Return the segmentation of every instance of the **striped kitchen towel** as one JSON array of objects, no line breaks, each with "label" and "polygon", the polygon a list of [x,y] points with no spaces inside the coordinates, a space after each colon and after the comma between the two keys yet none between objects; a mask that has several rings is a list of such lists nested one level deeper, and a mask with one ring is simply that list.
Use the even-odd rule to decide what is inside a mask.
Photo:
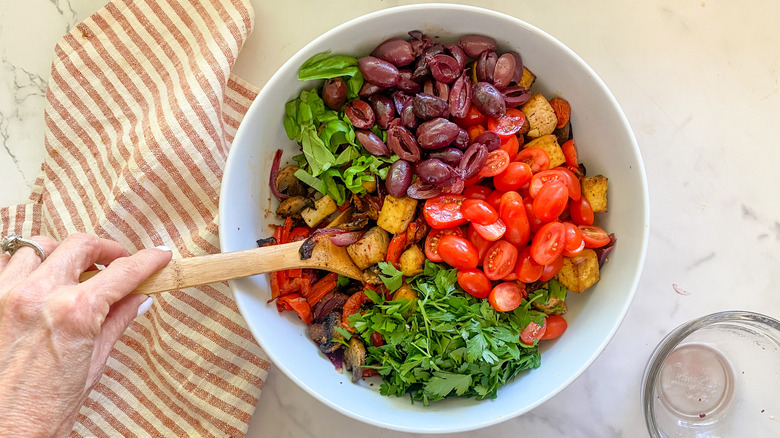
[{"label": "striped kitchen towel", "polygon": [[[55,49],[45,108],[45,162],[30,199],[24,204],[0,209],[0,232],[27,235],[44,234],[60,239],[74,232],[84,232],[119,241],[130,251],[167,244],[177,258],[219,252],[217,212],[221,178],[228,150],[246,110],[256,95],[258,89],[231,74],[232,67],[253,25],[253,12],[248,0],[114,0],[64,36]],[[81,410],[72,436],[244,436],[269,369],[269,360],[256,343],[238,311],[227,284],[222,283],[157,295],[152,309],[129,328],[112,353],[104,375]]]}]

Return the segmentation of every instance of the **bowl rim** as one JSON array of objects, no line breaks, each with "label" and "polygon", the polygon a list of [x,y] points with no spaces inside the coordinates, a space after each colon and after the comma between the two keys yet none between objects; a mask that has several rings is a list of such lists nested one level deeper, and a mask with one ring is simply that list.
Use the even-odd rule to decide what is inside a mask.
[{"label": "bowl rim", "polygon": [[[306,59],[301,59],[312,47],[349,27],[361,22],[405,11],[443,9],[476,13],[511,22],[540,36],[557,47],[589,73],[594,82],[615,110],[615,115],[625,130],[625,134],[630,141],[626,146],[632,148],[638,165],[636,171],[641,183],[641,205],[636,206],[642,210],[642,230],[637,230],[639,254],[636,259],[637,273],[633,277],[628,293],[618,316],[607,334],[588,359],[567,378],[562,380],[553,390],[533,403],[506,416],[476,421],[463,425],[451,425],[447,428],[431,428],[425,429],[405,427],[402,425],[383,423],[343,408],[319,394],[283,366],[278,365],[278,357],[271,351],[264,350],[274,364],[292,381],[310,395],[341,414],[368,424],[406,432],[423,433],[444,433],[461,432],[479,429],[500,423],[533,410],[559,393],[584,373],[603,352],[624,320],[633,301],[646,259],[649,236],[649,192],[646,173],[641,153],[633,131],[623,110],[610,90],[589,64],[570,48],[550,34],[535,26],[519,18],[488,8],[452,3],[420,3],[392,7],[375,11],[353,18],[338,25],[315,38],[300,49],[292,56],[270,77],[248,109],[246,115],[256,112],[262,97],[268,90],[275,77],[289,64],[300,64]],[[238,308],[242,316],[246,313],[246,309],[237,293],[235,284],[232,280],[229,284]],[[235,154],[228,153],[223,175],[229,175],[233,166],[238,166],[233,158]],[[222,229],[224,221],[220,219],[219,234],[220,249],[227,246],[226,237],[227,233]],[[227,208],[223,184],[220,191],[219,212],[220,217]],[[240,124],[232,144],[243,140],[243,131]],[[255,336],[256,341],[263,347],[262,337]],[[250,332],[255,333],[248,324]]]}]

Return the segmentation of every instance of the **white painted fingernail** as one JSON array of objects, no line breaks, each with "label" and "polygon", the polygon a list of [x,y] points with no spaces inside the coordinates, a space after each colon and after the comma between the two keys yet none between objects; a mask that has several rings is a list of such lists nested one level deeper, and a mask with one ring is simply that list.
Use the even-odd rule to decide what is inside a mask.
[{"label": "white painted fingernail", "polygon": [[138,307],[137,316],[138,317],[139,317],[145,314],[151,307],[154,301],[152,297],[147,297],[147,299]]},{"label": "white painted fingernail", "polygon": [[164,251],[171,252],[172,250],[168,246],[160,245],[161,246],[157,246],[154,248]]}]

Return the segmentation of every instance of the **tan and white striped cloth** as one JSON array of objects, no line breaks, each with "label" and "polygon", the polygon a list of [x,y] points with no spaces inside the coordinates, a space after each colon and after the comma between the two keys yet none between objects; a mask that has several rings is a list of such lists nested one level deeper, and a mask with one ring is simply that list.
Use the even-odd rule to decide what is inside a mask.
[{"label": "tan and white striped cloth", "polygon": [[[56,46],[45,108],[45,162],[28,203],[0,209],[0,232],[5,235],[11,232],[26,236],[41,234],[61,239],[74,232],[85,232],[119,241],[130,251],[167,244],[178,258],[219,252],[217,212],[221,175],[232,139],[258,89],[231,74],[233,64],[255,21],[249,0],[114,0],[63,37]],[[81,410],[72,436],[245,436],[270,363],[249,332],[225,283],[157,295],[152,309],[129,328],[112,353],[104,375]]]}]

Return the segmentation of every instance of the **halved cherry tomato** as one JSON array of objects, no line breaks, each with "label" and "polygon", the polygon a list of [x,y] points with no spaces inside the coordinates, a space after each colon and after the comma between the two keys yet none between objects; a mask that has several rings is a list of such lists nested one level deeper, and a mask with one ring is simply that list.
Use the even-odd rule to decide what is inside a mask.
[{"label": "halved cherry tomato", "polygon": [[578,155],[577,153],[576,146],[573,139],[569,139],[561,145],[561,149],[564,155],[565,159],[567,165],[575,168],[579,167]]},{"label": "halved cherry tomato", "polygon": [[442,261],[442,259],[438,252],[438,247],[441,237],[448,234],[451,234],[462,237],[463,233],[461,229],[456,227],[444,229],[433,229],[427,236],[425,242],[424,251],[427,258],[433,262],[437,263]]},{"label": "halved cherry tomato", "polygon": [[562,253],[564,257],[573,257],[581,253],[585,246],[585,241],[578,227],[574,224],[570,222],[563,222],[563,224],[566,228],[566,239],[564,249]]},{"label": "halved cherry tomato", "polygon": [[525,147],[524,149],[520,150],[513,160],[519,162],[524,162],[529,165],[533,173],[535,173],[549,169],[550,165],[550,159],[547,153],[543,149],[536,147]]},{"label": "halved cherry tomato", "polygon": [[579,229],[585,242],[585,248],[599,248],[606,245],[610,242],[610,238],[606,231],[600,227],[595,225],[579,225]]},{"label": "halved cherry tomato", "polygon": [[491,291],[488,297],[489,302],[494,309],[500,312],[508,312],[514,310],[522,303],[525,293],[524,287],[514,282],[502,282],[495,286]]},{"label": "halved cherry tomato", "polygon": [[514,270],[517,259],[518,252],[515,246],[504,240],[498,240],[490,247],[483,261],[483,270],[488,279],[493,280],[499,280],[510,274]]},{"label": "halved cherry tomato", "polygon": [[539,219],[545,222],[549,222],[558,218],[564,211],[568,205],[568,191],[563,181],[557,180],[543,185],[538,191],[533,201],[533,212]]},{"label": "halved cherry tomato", "polygon": [[471,143],[473,143],[476,138],[481,134],[485,132],[487,130],[481,125],[471,125],[466,128],[466,130],[469,136],[470,142]]},{"label": "halved cherry tomato", "polygon": [[487,240],[492,242],[497,240],[504,236],[507,228],[505,224],[501,219],[497,219],[496,221],[492,223],[487,225],[483,225],[475,223],[472,223],[474,230],[482,237]]},{"label": "halved cherry tomato", "polygon": [[489,188],[482,185],[470,185],[472,186],[467,186],[461,194],[467,198],[478,199],[486,200],[492,192]]},{"label": "halved cherry tomato", "polygon": [[468,198],[461,205],[461,210],[464,217],[469,221],[476,224],[484,225],[488,225],[495,222],[499,217],[498,213],[490,204],[483,200]]},{"label": "halved cherry tomato", "polygon": [[477,298],[487,298],[492,290],[492,284],[486,275],[479,269],[468,269],[466,270],[459,270],[457,274],[457,282],[463,290]]},{"label": "halved cherry tomato", "polygon": [[514,191],[506,191],[501,197],[499,205],[499,211],[500,217],[504,218],[507,214],[507,210],[510,208],[516,208],[523,205],[523,198],[518,192]]},{"label": "halved cherry tomato", "polygon": [[483,114],[472,104],[467,115],[462,118],[454,119],[455,123],[462,127],[467,127],[475,125],[484,125],[487,119],[487,117]]},{"label": "halved cherry tomato", "polygon": [[477,249],[479,259],[478,266],[481,265],[485,255],[488,249],[489,249],[493,242],[488,240],[484,238],[479,234],[478,234],[472,223],[467,228],[465,233],[465,237],[474,244]]},{"label": "halved cherry tomato", "polygon": [[520,143],[516,135],[512,135],[501,139],[499,149],[503,150],[507,152],[511,161],[515,158],[518,152],[520,147]]},{"label": "halved cherry tomato", "polygon": [[504,239],[519,248],[525,247],[530,239],[531,231],[529,220],[524,203],[516,192],[509,192],[501,199],[503,200],[500,214],[507,228],[504,235]]},{"label": "halved cherry tomato", "polygon": [[565,176],[557,169],[546,170],[534,174],[529,184],[529,193],[531,197],[535,197],[542,186],[552,181],[561,180],[559,181],[564,181]]},{"label": "halved cherry tomato", "polygon": [[525,162],[510,162],[503,172],[494,176],[493,183],[497,190],[505,191],[516,190],[530,182],[533,175],[530,167]]},{"label": "halved cherry tomato", "polygon": [[524,199],[524,204],[526,211],[528,221],[531,234],[535,233],[540,229],[544,222],[539,219],[533,212],[533,200],[530,196]]},{"label": "halved cherry tomato", "polygon": [[556,276],[558,272],[562,269],[564,263],[563,256],[558,256],[551,264],[545,265],[542,274],[539,279],[539,280],[544,282],[548,281]]},{"label": "halved cherry tomato", "polygon": [[533,321],[522,331],[520,336],[520,340],[527,345],[533,345],[537,341],[543,337],[546,331],[546,318],[545,321],[541,326]]},{"label": "halved cherry tomato", "polygon": [[517,276],[513,270],[512,272],[511,272],[501,279],[503,281],[516,281],[518,280]]},{"label": "halved cherry tomato", "polygon": [[561,172],[563,177],[561,180],[565,182],[568,190],[568,194],[571,199],[577,201],[581,199],[582,195],[582,191],[580,182],[578,177],[570,170],[568,168],[559,166],[554,169]]},{"label": "halved cherry tomato", "polygon": [[486,201],[494,207],[494,209],[499,210],[500,206],[500,201],[505,192],[502,191],[496,190],[492,192],[491,193],[486,200]]},{"label": "halved cherry tomato", "polygon": [[510,157],[508,153],[501,149],[497,149],[487,154],[487,160],[479,173],[480,176],[487,177],[492,177],[504,172],[504,171],[510,163]]},{"label": "halved cherry tomato", "polygon": [[467,221],[461,211],[461,204],[467,197],[457,194],[443,194],[426,200],[423,210],[423,214],[429,226],[435,229],[443,229],[461,225]]},{"label": "halved cherry tomato", "polygon": [[469,187],[480,183],[484,178],[479,175],[477,175],[464,181],[464,187]]},{"label": "halved cherry tomato", "polygon": [[548,315],[545,320],[546,329],[544,334],[542,335],[540,339],[545,340],[553,339],[558,337],[566,331],[567,327],[567,323],[565,319],[560,315]]},{"label": "halved cherry tomato", "polygon": [[438,250],[439,254],[444,262],[457,269],[472,269],[477,267],[479,259],[477,248],[467,239],[452,234],[448,234],[441,237],[439,241]]},{"label": "halved cherry tomato", "polygon": [[518,253],[518,257],[515,268],[515,273],[519,281],[526,283],[532,283],[540,279],[544,269],[544,266],[537,263],[531,256],[530,251],[530,247],[525,247]]},{"label": "halved cherry tomato", "polygon": [[488,130],[497,133],[501,138],[506,137],[515,136],[523,127],[526,122],[526,118],[523,112],[515,108],[507,108],[504,115],[496,118],[488,118],[487,124]]},{"label": "halved cherry tomato", "polygon": [[571,221],[578,225],[592,225],[594,221],[594,213],[586,197],[582,196],[579,201],[571,201],[569,204],[569,210]]},{"label": "halved cherry tomato", "polygon": [[531,245],[531,255],[538,264],[545,265],[550,264],[561,255],[565,245],[566,230],[562,223],[558,222],[549,222],[541,227],[534,236]]}]

